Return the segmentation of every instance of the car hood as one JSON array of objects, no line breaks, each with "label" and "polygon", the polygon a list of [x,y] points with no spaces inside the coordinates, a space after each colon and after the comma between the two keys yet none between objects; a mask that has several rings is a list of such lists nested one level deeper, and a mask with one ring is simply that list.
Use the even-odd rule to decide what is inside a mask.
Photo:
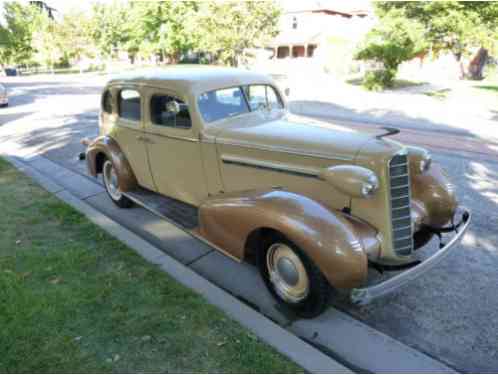
[{"label": "car hood", "polygon": [[353,161],[364,144],[375,137],[371,134],[355,130],[348,127],[324,122],[304,117],[289,114],[269,113],[259,111],[219,122],[214,126],[207,130],[216,140],[216,144],[231,144],[249,147],[307,155],[332,159]]}]

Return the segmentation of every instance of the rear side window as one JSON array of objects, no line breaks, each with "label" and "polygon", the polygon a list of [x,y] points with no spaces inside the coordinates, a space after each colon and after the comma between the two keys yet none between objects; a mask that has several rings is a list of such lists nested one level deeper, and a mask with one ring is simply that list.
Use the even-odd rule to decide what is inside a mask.
[{"label": "rear side window", "polygon": [[106,91],[105,91],[102,97],[102,108],[105,113],[111,114],[112,112],[112,95],[110,91],[108,90]]},{"label": "rear side window", "polygon": [[137,90],[126,89],[121,91],[120,90],[118,103],[119,105],[119,116],[122,118],[134,121],[140,121],[141,117],[141,107],[140,94]]},{"label": "rear side window", "polygon": [[152,123],[155,125],[186,129],[191,128],[191,120],[188,105],[180,99],[172,96],[156,94],[152,96],[150,104],[151,118]]}]

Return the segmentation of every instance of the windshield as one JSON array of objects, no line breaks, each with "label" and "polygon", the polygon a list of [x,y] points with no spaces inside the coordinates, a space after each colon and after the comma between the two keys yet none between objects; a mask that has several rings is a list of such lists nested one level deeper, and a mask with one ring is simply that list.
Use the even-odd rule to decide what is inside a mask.
[{"label": "windshield", "polygon": [[201,94],[198,99],[199,110],[205,122],[212,122],[241,114],[264,109],[267,110],[278,108],[283,108],[283,104],[276,90],[271,85],[249,85],[242,87],[235,87],[216,90],[211,91]]}]

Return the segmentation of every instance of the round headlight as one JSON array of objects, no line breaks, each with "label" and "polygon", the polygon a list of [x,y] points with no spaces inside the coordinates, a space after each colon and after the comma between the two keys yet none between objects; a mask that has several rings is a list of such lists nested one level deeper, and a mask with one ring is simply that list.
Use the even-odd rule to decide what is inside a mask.
[{"label": "round headlight", "polygon": [[423,173],[429,170],[432,163],[432,159],[431,155],[427,152],[423,155],[425,156],[420,160],[420,166],[419,164],[420,172]]}]

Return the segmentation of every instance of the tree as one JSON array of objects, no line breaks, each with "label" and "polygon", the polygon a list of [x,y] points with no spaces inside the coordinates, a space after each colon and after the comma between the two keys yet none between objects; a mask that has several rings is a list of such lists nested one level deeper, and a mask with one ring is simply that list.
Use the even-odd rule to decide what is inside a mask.
[{"label": "tree", "polygon": [[172,62],[178,62],[181,54],[193,50],[197,49],[199,36],[198,29],[198,3],[194,1],[161,1],[159,2],[136,2],[131,4],[131,15],[130,38],[128,42],[128,47],[129,51],[154,50],[160,54],[162,60],[166,57]]},{"label": "tree", "polygon": [[117,51],[125,46],[130,37],[129,30],[130,14],[128,4],[115,0],[111,3],[95,3],[92,9],[90,29],[90,35],[98,51],[102,56],[112,58],[116,57]]},{"label": "tree", "polygon": [[281,9],[273,2],[267,1],[213,2],[200,3],[199,31],[201,36],[199,41],[201,50],[214,54],[224,64],[237,65],[237,57],[242,55],[245,49],[264,45],[266,41],[278,33],[278,21]]},{"label": "tree", "polygon": [[385,13],[380,23],[367,34],[365,42],[359,49],[355,55],[356,59],[361,60],[374,61],[381,64],[381,68],[367,73],[364,78],[364,84],[366,88],[373,90],[378,90],[388,87],[392,87],[399,65],[404,62],[412,59],[426,49],[427,45],[424,40],[424,30],[422,25],[416,21],[407,19],[400,16],[400,10],[394,9]]},{"label": "tree", "polygon": [[[419,21],[424,25],[426,31],[425,38],[434,52],[445,50],[452,51],[458,61],[464,55],[469,55],[474,47],[480,47],[487,51],[498,53],[498,2],[494,1],[487,2],[483,1],[417,1],[413,2],[405,1],[382,1],[375,3],[377,13],[382,16],[394,9],[400,11],[401,17]],[[482,68],[474,74],[478,76],[482,74]]]},{"label": "tree", "polygon": [[87,13],[80,11],[74,10],[65,14],[60,22],[55,24],[54,37],[54,43],[61,54],[61,59],[60,63],[63,65],[68,65],[74,60],[78,61],[85,56],[94,57],[97,52],[92,42],[91,20]]},{"label": "tree", "polygon": [[33,57],[35,62],[48,68],[53,69],[55,64],[61,59],[62,55],[60,51],[55,44],[56,28],[57,26],[54,20],[50,18],[48,14],[39,10],[38,10],[32,21],[33,23],[33,29],[31,39],[31,46],[33,50]]},{"label": "tree", "polygon": [[14,1],[4,3],[4,14],[5,22],[0,29],[0,56],[2,64],[24,64],[30,61],[35,51],[32,45],[32,38],[35,27],[35,19],[40,13],[39,9],[29,5],[24,5],[18,2]]}]

